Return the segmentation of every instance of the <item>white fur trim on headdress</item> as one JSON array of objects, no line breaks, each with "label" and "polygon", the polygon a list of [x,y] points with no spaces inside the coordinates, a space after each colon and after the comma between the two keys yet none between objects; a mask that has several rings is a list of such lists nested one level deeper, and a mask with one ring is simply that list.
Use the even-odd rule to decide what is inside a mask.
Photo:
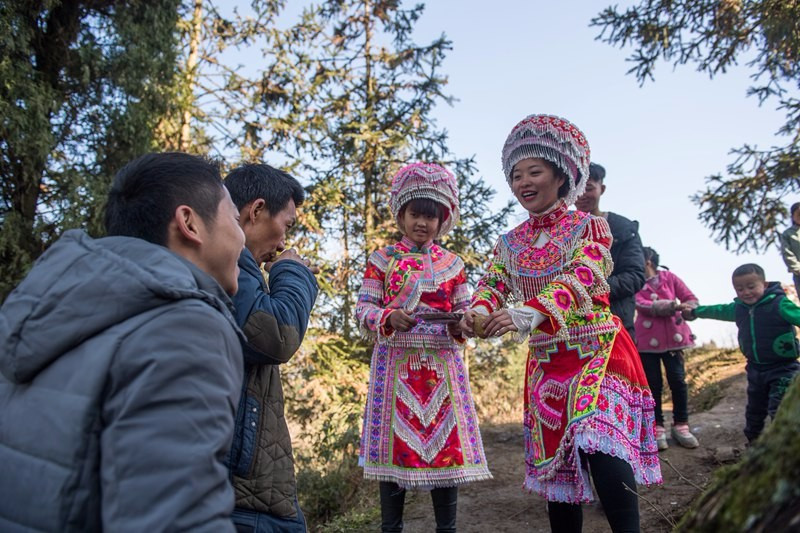
[{"label": "white fur trim on headdress", "polygon": [[458,186],[455,176],[442,166],[430,163],[413,163],[400,169],[393,178],[390,195],[390,206],[393,216],[397,218],[402,207],[411,200],[418,198],[426,198],[436,201],[445,207],[445,214],[437,236],[441,237],[450,231],[458,221],[460,214],[459,207]]},{"label": "white fur trim on headdress", "polygon": [[521,160],[529,158],[541,158],[553,163],[570,177],[569,184],[570,188],[564,199],[568,206],[573,204],[584,191],[589,172],[590,148],[583,133],[569,121],[559,117],[547,115],[530,115],[517,124],[512,130],[505,142],[502,152],[502,161],[504,174],[510,186],[513,167]]}]

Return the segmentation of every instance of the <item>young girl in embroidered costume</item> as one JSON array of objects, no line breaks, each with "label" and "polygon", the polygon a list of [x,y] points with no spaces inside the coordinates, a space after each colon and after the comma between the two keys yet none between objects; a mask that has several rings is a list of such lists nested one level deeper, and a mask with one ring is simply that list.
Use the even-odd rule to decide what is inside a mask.
[{"label": "young girl in embroidered costume", "polygon": [[662,482],[654,434],[653,402],[635,346],[620,320],[609,311],[609,288],[606,279],[613,267],[609,252],[611,234],[605,219],[567,209],[583,191],[589,171],[589,147],[583,133],[563,118],[532,114],[513,128],[504,145],[502,155],[503,171],[514,195],[530,215],[529,219],[499,238],[489,270],[480,281],[461,325],[468,336],[479,322],[484,336],[498,336],[512,331],[520,341],[529,337],[529,355],[526,367],[524,425],[526,464],[525,488],[547,498],[551,530],[561,533],[582,530],[581,502],[591,501],[592,494],[587,465],[613,531],[639,531],[638,500],[634,485]]},{"label": "young girl in embroidered costume", "polygon": [[359,293],[356,314],[360,329],[376,341],[372,357],[369,390],[363,425],[360,456],[365,478],[380,481],[382,532],[402,531],[402,516],[406,488],[431,488],[437,532],[455,532],[457,486],[467,482],[490,478],[460,345],[465,341],[456,318],[447,323],[434,320],[434,313],[463,312],[469,305],[469,293],[462,259],[433,242],[453,228],[459,217],[458,189],[454,175],[436,164],[414,163],[401,169],[393,179],[389,205],[403,236],[401,241],[371,253]]}]

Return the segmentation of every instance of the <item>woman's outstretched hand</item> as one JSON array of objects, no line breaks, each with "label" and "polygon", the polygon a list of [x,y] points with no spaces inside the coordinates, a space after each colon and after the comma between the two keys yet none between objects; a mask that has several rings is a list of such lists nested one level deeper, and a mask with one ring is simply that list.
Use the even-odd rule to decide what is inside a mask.
[{"label": "woman's outstretched hand", "polygon": [[485,337],[500,336],[511,331],[518,331],[517,327],[514,323],[507,309],[501,309],[496,311],[495,311],[489,315],[483,325]]}]

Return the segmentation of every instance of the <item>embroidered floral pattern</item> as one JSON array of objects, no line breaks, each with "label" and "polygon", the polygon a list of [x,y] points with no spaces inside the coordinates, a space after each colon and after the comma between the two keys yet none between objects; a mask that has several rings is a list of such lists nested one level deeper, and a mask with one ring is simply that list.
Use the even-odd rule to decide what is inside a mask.
[{"label": "embroidered floral pattern", "polygon": [[[631,464],[637,484],[652,484],[661,482],[659,460],[654,438],[654,428],[653,400],[648,389],[640,389],[615,376],[606,376],[601,386],[595,415],[584,418],[568,427],[563,438],[549,460],[542,460],[542,451],[534,445],[539,441],[534,432],[526,429],[526,441],[527,471],[525,487],[549,500],[574,503],[592,501],[591,486],[587,477],[581,474],[582,463],[579,449],[589,453],[600,452],[618,457]],[[616,416],[617,411],[622,413],[621,419]]]},{"label": "embroidered floral pattern", "polygon": [[404,309],[408,312],[464,311],[470,302],[463,261],[433,243],[420,250],[405,239],[399,243],[372,253],[359,294],[356,314],[361,328],[377,335],[370,371],[370,382],[362,432],[360,459],[366,478],[396,482],[404,487],[425,486],[451,486],[470,481],[490,478],[468,380],[468,376],[457,340],[450,336],[444,324],[421,321],[408,332],[394,332],[391,336],[383,335],[379,320],[393,309]]},{"label": "embroidered floral pattern", "polygon": [[[525,486],[550,500],[570,502],[591,500],[591,486],[581,472],[580,451],[609,453],[630,463],[640,484],[661,482],[653,429],[652,400],[640,367],[633,373],[608,374],[615,361],[639,360],[627,333],[621,348],[614,348],[620,325],[609,311],[607,276],[613,267],[609,251],[611,237],[607,222],[603,219],[559,208],[555,219],[533,217],[499,239],[491,265],[471,303],[494,310],[514,300],[521,301],[547,315],[549,319],[532,332],[529,341],[530,351],[526,369],[524,422],[527,472]],[[537,236],[546,234],[548,241],[539,248],[533,245]],[[632,364],[624,363],[625,372],[634,372]],[[498,294],[495,288],[501,281],[505,290]]]},{"label": "embroidered floral pattern", "polygon": [[587,267],[583,266],[579,266],[575,268],[575,276],[584,286],[589,287],[593,284],[594,280],[594,275],[591,269]]},{"label": "embroidered floral pattern", "polygon": [[569,291],[557,289],[553,291],[553,299],[556,304],[560,309],[565,310],[569,309],[572,302],[572,297]]}]

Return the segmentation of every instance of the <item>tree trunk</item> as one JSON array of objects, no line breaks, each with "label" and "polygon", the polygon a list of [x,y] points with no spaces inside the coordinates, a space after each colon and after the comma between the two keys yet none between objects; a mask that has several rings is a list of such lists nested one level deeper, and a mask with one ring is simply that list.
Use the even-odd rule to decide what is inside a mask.
[{"label": "tree trunk", "polygon": [[197,76],[197,68],[199,53],[200,42],[202,31],[202,16],[203,0],[195,0],[194,5],[194,10],[190,28],[189,49],[185,70],[185,85],[183,88],[187,97],[186,101],[182,102],[183,107],[181,121],[179,148],[180,151],[188,151],[191,145],[191,130],[192,108],[193,98],[187,98],[193,94]]},{"label": "tree trunk", "polygon": [[[374,205],[375,171],[375,148],[369,142],[365,150],[365,156],[361,166],[364,188],[364,218],[365,240],[365,253],[370,252],[366,248],[370,246],[370,242],[374,236],[376,227],[376,214]],[[365,43],[364,47],[365,73],[364,85],[365,89],[366,118],[368,125],[374,116],[375,94],[375,81],[372,71],[371,42],[373,37],[371,7],[371,2],[367,0],[364,4]]]},{"label": "tree trunk", "polygon": [[352,292],[350,289],[350,277],[352,274],[349,235],[349,218],[346,207],[343,211],[342,222],[342,241],[343,249],[341,278],[343,294],[342,295],[342,334],[345,339],[350,339],[352,333],[350,325],[353,312],[353,307],[351,299]]},{"label": "tree trunk", "polygon": [[773,422],[747,452],[739,463],[720,470],[711,486],[707,489],[681,521],[676,530],[690,532],[767,532],[800,531],[800,379],[796,379],[787,392]]}]

